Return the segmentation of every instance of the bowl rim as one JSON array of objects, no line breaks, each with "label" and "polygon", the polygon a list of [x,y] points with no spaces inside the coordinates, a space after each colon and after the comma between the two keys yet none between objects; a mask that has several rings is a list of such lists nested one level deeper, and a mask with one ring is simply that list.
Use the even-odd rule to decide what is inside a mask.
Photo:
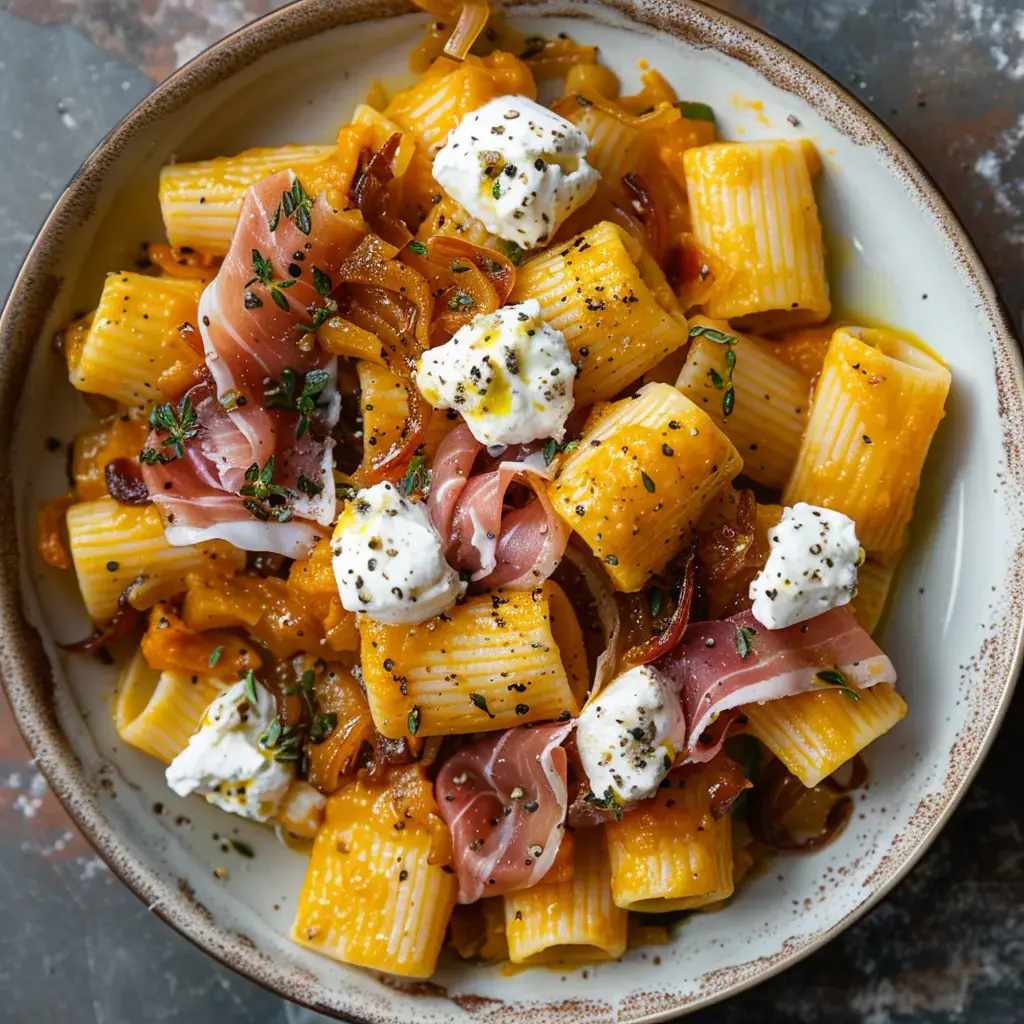
[{"label": "bowl rim", "polygon": [[[0,680],[20,731],[48,785],[94,849],[121,882],[167,924],[203,952],[268,991],[318,1012],[364,1024],[376,1024],[376,1018],[361,1016],[339,1002],[329,1006],[308,993],[297,972],[253,952],[246,939],[206,919],[204,910],[182,881],[176,889],[118,839],[57,720],[51,667],[40,637],[22,611],[19,542],[10,558],[0,559]],[[47,260],[62,246],[52,238],[63,217],[79,215],[101,183],[107,155],[116,156],[155,120],[180,107],[203,86],[223,83],[269,52],[336,27],[392,17],[415,10],[404,0],[296,0],[243,26],[208,47],[158,85],[105,135],[71,178],[36,235],[0,312],[0,532],[17,537],[11,458],[18,408],[11,346],[24,316],[23,291],[44,302],[58,290],[60,281],[47,272]],[[833,77],[765,30],[697,0],[596,0],[597,5],[616,10],[634,23],[663,32],[670,25],[739,39],[744,47],[765,51],[787,72],[796,73],[811,95],[803,97],[820,113],[826,106],[883,146],[904,175],[912,193],[930,209],[968,272],[969,286],[991,326],[993,340],[1010,373],[1006,388],[1020,400],[1024,394],[1024,366],[1009,315],[988,271],[956,212],[928,172],[875,114]],[[1007,711],[1024,659],[1024,612],[1017,622],[1008,671],[968,769],[944,798],[945,804],[898,866],[841,919],[806,942],[783,949],[750,974],[674,1007],[629,1019],[640,1021],[662,1020],[709,1006],[767,980],[819,949],[871,909],[910,873],[948,821],[987,755]],[[773,81],[768,67],[745,57],[745,51],[715,39],[710,48],[750,66],[784,91],[792,92],[794,86]],[[499,0],[494,5],[514,10],[532,0]],[[579,8],[544,13],[581,16]]]}]

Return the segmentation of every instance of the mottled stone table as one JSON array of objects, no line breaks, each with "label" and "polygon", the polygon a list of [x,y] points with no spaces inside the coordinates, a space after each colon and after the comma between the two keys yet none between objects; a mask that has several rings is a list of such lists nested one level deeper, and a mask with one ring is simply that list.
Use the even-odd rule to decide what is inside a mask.
[{"label": "mottled stone table", "polygon": [[[1024,797],[1021,790],[1024,698],[1019,697],[988,760],[961,808],[918,868],[892,895],[843,936],[784,975],[690,1021],[863,1023],[1024,1022]],[[720,0],[719,6],[756,22],[822,66],[868,104],[915,152],[954,203],[992,270],[1019,331],[1024,310],[1024,11],[1019,0]],[[315,1024],[321,1017],[289,1005],[216,965],[163,925],[114,880],[67,819],[29,760],[4,705],[0,708],[0,1021],[114,1024],[185,1020],[193,1024]],[[0,0],[0,294],[6,291],[39,224],[70,175],[100,137],[163,76],[221,35],[276,5],[272,0]]]}]

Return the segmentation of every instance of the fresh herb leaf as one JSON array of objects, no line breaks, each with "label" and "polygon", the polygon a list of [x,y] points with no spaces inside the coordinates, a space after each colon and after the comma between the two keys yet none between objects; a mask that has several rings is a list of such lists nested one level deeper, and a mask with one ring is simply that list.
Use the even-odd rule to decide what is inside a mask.
[{"label": "fresh herb leaf", "polygon": [[497,245],[497,249],[511,261],[515,267],[519,267],[526,258],[526,251],[513,241],[507,240],[500,240]]},{"label": "fresh herb leaf", "polygon": [[254,248],[251,251],[253,267],[253,271],[256,276],[256,280],[265,285],[270,285],[273,279],[273,270],[271,261],[264,258],[258,249]]},{"label": "fresh herb leaf", "polygon": [[407,722],[409,733],[414,736],[417,734],[420,724],[421,711],[419,705],[414,705],[408,713]]},{"label": "fresh herb leaf", "polygon": [[656,487],[654,480],[645,472],[641,470],[641,479],[646,490],[650,493],[655,493]]},{"label": "fresh herb leaf", "polygon": [[496,201],[501,197],[500,181],[499,179],[495,179],[492,186],[492,196]]},{"label": "fresh herb leaf", "polygon": [[734,411],[735,395],[734,389],[731,385],[723,395],[722,408],[724,416],[728,417]]},{"label": "fresh herb leaf", "polygon": [[293,183],[291,189],[282,193],[282,203],[285,216],[290,217],[294,215],[296,227],[304,234],[309,235],[311,231],[311,211],[314,200],[306,192],[300,180],[296,178]]},{"label": "fresh herb leaf", "polygon": [[735,643],[737,652],[742,659],[746,659],[753,649],[752,642],[755,635],[755,630],[749,627],[737,627]]},{"label": "fresh herb leaf", "polygon": [[282,730],[280,719],[275,716],[259,738],[259,743],[268,748],[274,748],[277,744],[280,738]]},{"label": "fresh herb leaf", "polygon": [[708,373],[713,385],[716,389],[721,390],[724,388],[725,384],[724,380],[720,373],[715,368],[710,368]]},{"label": "fresh herb leaf", "polygon": [[311,498],[314,498],[323,491],[323,485],[318,482],[313,480],[304,474],[299,474],[296,482],[299,490]]},{"label": "fresh herb leaf", "polygon": [[488,706],[486,698],[483,694],[477,693],[470,693],[470,699],[472,704],[479,709],[483,711],[493,720],[496,716],[490,712]]},{"label": "fresh herb leaf", "polygon": [[692,339],[699,337],[704,337],[713,342],[720,344],[734,345],[738,342],[737,337],[704,325],[695,325],[689,329],[689,338]]},{"label": "fresh herb leaf", "polygon": [[140,451],[138,458],[140,462],[151,466],[159,463],[164,464],[174,459],[169,459],[155,449],[147,447]]},{"label": "fresh herb leaf", "polygon": [[700,120],[715,123],[716,119],[713,109],[709,105],[699,102],[683,101],[679,101],[676,105],[683,117],[692,120]]},{"label": "fresh herb leaf", "polygon": [[286,297],[277,287],[271,285],[270,290],[271,297],[275,304],[281,309],[286,312],[290,310],[290,306]]},{"label": "fresh herb leaf", "polygon": [[258,708],[259,700],[258,702],[257,686],[253,670],[247,670],[244,682],[244,693],[251,706],[254,710]]},{"label": "fresh herb leaf", "polygon": [[249,466],[245,474],[246,483],[238,492],[241,496],[252,498],[260,502],[268,500],[272,494],[287,498],[290,492],[285,488],[272,482],[274,477],[276,457],[272,454],[261,470],[256,462]]},{"label": "fresh herb leaf", "polygon": [[427,246],[423,243],[417,240],[413,240],[408,243],[409,250],[414,253],[421,256],[427,256],[429,251]]},{"label": "fresh herb leaf", "polygon": [[550,439],[545,444],[542,450],[544,461],[546,466],[550,465],[554,458],[557,452],[557,443],[554,439]]},{"label": "fresh herb leaf", "polygon": [[[165,432],[169,435],[163,439],[162,445],[173,449],[176,458],[183,458],[185,454],[185,442],[198,434],[198,424],[191,397],[186,395],[181,401],[176,412],[171,403],[164,403],[153,407],[150,416],[150,425],[154,428]],[[153,462],[148,455],[143,461],[151,465],[156,461],[164,463],[172,460],[158,456]],[[144,454],[152,450],[144,448]]]},{"label": "fresh herb leaf", "polygon": [[268,219],[268,224],[270,232],[274,232],[277,228],[280,220],[281,212],[281,204],[278,204],[273,214]]},{"label": "fresh herb leaf", "polygon": [[845,695],[858,702],[862,699],[857,690],[851,686],[842,672],[830,669],[828,670],[822,670],[816,673],[815,679],[820,681],[824,684],[830,686],[834,686],[840,689]]},{"label": "fresh herb leaf", "polygon": [[223,646],[218,646],[211,654],[208,661],[208,666],[212,669],[217,665],[223,654],[224,648]]},{"label": "fresh herb leaf", "polygon": [[426,467],[426,458],[422,456],[414,456],[411,460],[408,468],[399,485],[401,492],[407,497],[414,493],[426,491],[430,481],[430,474]]},{"label": "fresh herb leaf", "polygon": [[599,808],[611,811],[617,821],[621,821],[623,811],[622,806],[611,787],[607,787],[602,797],[597,797],[592,793],[588,793],[584,798],[585,802],[593,805]]},{"label": "fresh herb leaf", "polygon": [[336,727],[338,722],[338,716],[336,712],[326,712],[328,713],[317,714],[313,719],[309,729],[308,736],[309,742],[315,744],[323,743],[330,735]]},{"label": "fresh herb leaf", "polygon": [[324,298],[330,295],[333,288],[332,279],[318,267],[314,265],[312,271],[314,285],[319,295]]},{"label": "fresh herb leaf", "polygon": [[654,586],[649,592],[650,615],[652,619],[657,619],[661,612],[663,604],[663,593],[660,587]]}]

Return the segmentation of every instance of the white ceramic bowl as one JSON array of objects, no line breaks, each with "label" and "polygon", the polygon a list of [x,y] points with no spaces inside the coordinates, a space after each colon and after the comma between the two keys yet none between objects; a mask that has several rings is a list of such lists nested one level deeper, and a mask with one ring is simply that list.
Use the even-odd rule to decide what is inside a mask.
[{"label": "white ceramic bowl", "polygon": [[[859,104],[809,64],[754,30],[686,0],[576,4],[571,18],[551,6],[515,3],[516,23],[548,36],[562,30],[599,48],[628,89],[638,85],[639,59],[664,72],[682,96],[712,103],[729,138],[806,137],[817,143],[825,162],[820,195],[838,311],[898,325],[924,338],[953,368],[953,394],[925,473],[909,550],[881,642],[897,666],[910,710],[907,720],[867,751],[872,779],[844,836],[820,855],[779,859],[719,913],[693,917],[666,947],[631,951],[619,962],[578,970],[517,972],[445,960],[433,985],[406,985],[321,959],[286,940],[304,870],[304,857],[283,848],[269,832],[168,792],[158,763],[119,743],[110,719],[116,670],[60,653],[55,642],[79,638],[89,627],[71,575],[48,570],[34,555],[33,522],[38,503],[65,488],[62,460],[43,453],[47,435],[68,440],[88,417],[48,339],[76,310],[92,306],[107,268],[133,265],[141,241],[161,237],[155,182],[163,162],[231,153],[251,145],[328,140],[375,77],[398,82],[426,16],[405,14],[398,0],[313,0],[277,12],[212,48],[154,92],[98,149],[60,200],[32,250],[0,324],[0,475],[0,528],[19,541],[0,561],[3,678],[20,725],[50,782],[111,866],[166,921],[225,963],[290,998],[354,1020],[422,1022],[544,1020],[564,1022],[658,1020],[707,1003],[764,979],[827,941],[887,892],[911,867],[943,824],[981,761],[1005,708],[1020,661],[1024,570],[1022,541],[1024,414],[1020,355],[987,274],[950,209],[911,158]],[[257,852],[253,861],[223,851],[217,835],[243,838]]]}]

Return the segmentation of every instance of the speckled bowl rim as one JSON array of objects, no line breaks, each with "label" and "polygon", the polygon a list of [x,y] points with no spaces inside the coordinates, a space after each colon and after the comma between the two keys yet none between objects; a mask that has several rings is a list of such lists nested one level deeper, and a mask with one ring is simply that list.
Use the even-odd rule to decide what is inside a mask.
[{"label": "speckled bowl rim", "polygon": [[[206,89],[219,84],[272,50],[342,25],[397,16],[412,9],[402,0],[301,0],[249,24],[206,50],[163,82],[106,136],[68,184],[34,241],[0,317],[0,536],[17,536],[12,474],[12,450],[21,383],[43,330],[47,310],[62,281],[54,274],[65,239],[87,219],[101,190],[106,166],[135,144],[138,134]],[[0,560],[0,678],[19,727],[40,770],[67,811],[113,872],[159,917],[202,950],[255,983],[308,1008],[353,1021],[379,1021],[384,1017],[362,1017],[345,1004],[345,995],[255,950],[244,938],[216,925],[183,882],[176,886],[134,855],[102,813],[95,790],[59,725],[55,709],[53,674],[39,635],[27,620],[22,607],[17,549],[8,549]],[[734,17],[692,0],[603,0],[605,4],[640,25],[673,35],[698,47],[713,48],[752,67],[774,85],[802,97],[837,130],[857,143],[881,148],[944,233],[952,256],[965,275],[979,311],[990,325],[997,368],[996,381],[1006,443],[1019,452],[1024,445],[1024,368],[1010,321],[985,266],[946,198],[912,155],[867,108],[830,77],[778,40]],[[733,979],[690,1000],[627,1019],[654,1020],[692,1011],[738,993],[774,975],[826,944],[885,896],[911,870],[948,820],[986,756],[1009,704],[1024,654],[1024,609],[1017,603],[1007,623],[1015,628],[1005,677],[969,764],[940,795],[940,810],[885,871],[876,872],[874,887],[854,910],[828,929],[734,973]],[[526,5],[529,0],[503,0],[507,9]],[[561,14],[586,17],[586,11],[570,7]]]}]

